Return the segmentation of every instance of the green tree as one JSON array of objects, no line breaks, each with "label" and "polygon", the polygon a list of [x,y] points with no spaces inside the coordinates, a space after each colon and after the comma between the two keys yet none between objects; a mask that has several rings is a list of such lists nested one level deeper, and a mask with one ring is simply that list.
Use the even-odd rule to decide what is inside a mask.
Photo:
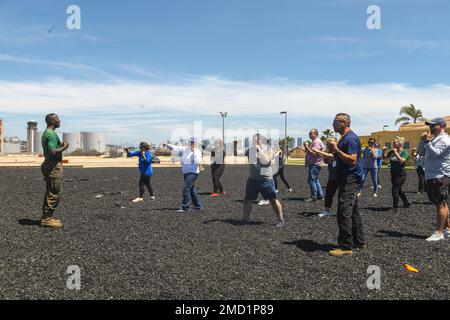
[{"label": "green tree", "polygon": [[326,140],[334,135],[334,131],[331,130],[331,129],[327,129],[323,131],[322,132],[321,140],[323,141],[327,141]]},{"label": "green tree", "polygon": [[401,117],[397,118],[395,123],[397,126],[400,122],[402,126],[403,125],[404,125],[412,123],[417,123],[418,119],[420,121],[426,121],[426,120],[423,116],[422,110],[420,109],[416,109],[416,107],[412,104],[408,105],[410,106],[405,106],[400,109],[400,113]]}]

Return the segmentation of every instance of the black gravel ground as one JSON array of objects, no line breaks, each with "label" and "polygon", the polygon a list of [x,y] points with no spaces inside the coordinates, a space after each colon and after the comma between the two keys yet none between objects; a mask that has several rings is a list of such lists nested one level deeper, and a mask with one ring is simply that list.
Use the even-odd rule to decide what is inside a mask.
[{"label": "black gravel ground", "polygon": [[[66,226],[60,230],[43,229],[37,226],[44,189],[39,169],[0,169],[1,184],[0,191],[0,299],[7,299],[450,299],[449,242],[427,243],[424,239],[434,231],[435,209],[427,202],[426,196],[415,194],[417,181],[415,173],[410,171],[406,189],[414,207],[395,213],[390,212],[391,200],[388,171],[382,171],[382,188],[376,200],[370,194],[369,183],[360,203],[369,248],[350,257],[334,258],[326,253],[336,241],[337,227],[335,218],[317,218],[323,204],[302,202],[308,195],[305,167],[291,166],[285,169],[295,192],[280,194],[286,213],[287,226],[281,230],[275,227],[276,219],[269,207],[256,207],[253,213],[254,225],[239,226],[242,213],[242,200],[247,168],[243,166],[228,166],[223,179],[228,195],[224,198],[210,198],[206,195],[211,189],[209,168],[201,174],[197,185],[205,205],[205,211],[186,214],[175,213],[181,202],[182,175],[179,168],[157,169],[153,180],[157,201],[134,205],[130,201],[137,195],[138,169],[88,169],[66,168],[65,173],[64,196],[58,212]],[[68,290],[66,269],[71,265],[78,265],[81,269],[81,290]],[[381,290],[368,290],[366,283],[369,275],[366,270],[372,265],[381,267]],[[410,273],[403,268],[406,263],[418,268],[420,273]],[[94,198],[103,192],[102,198]],[[323,172],[323,183],[327,175]]]}]

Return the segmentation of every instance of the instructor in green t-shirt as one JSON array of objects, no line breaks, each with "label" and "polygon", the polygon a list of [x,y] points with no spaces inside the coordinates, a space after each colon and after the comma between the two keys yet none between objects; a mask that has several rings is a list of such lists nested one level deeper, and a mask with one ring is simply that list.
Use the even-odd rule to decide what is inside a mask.
[{"label": "instructor in green t-shirt", "polygon": [[47,115],[45,119],[47,124],[47,128],[42,136],[42,143],[45,159],[41,166],[41,170],[43,174],[46,185],[46,191],[42,211],[43,209],[43,215],[39,224],[43,227],[56,228],[60,228],[63,226],[60,220],[53,217],[53,215],[59,203],[62,190],[63,171],[62,160],[62,153],[70,146],[65,140],[62,144],[55,130],[60,127],[60,119],[56,114],[52,113]]},{"label": "instructor in green t-shirt", "polygon": [[412,205],[408,200],[406,195],[402,188],[407,179],[406,163],[409,159],[409,155],[408,151],[404,149],[404,145],[405,139],[402,137],[397,137],[392,141],[393,149],[388,151],[386,147],[383,148],[383,159],[389,159],[390,166],[391,172],[392,192],[393,202],[393,213],[398,212],[400,197],[403,202],[403,208],[408,208]]}]

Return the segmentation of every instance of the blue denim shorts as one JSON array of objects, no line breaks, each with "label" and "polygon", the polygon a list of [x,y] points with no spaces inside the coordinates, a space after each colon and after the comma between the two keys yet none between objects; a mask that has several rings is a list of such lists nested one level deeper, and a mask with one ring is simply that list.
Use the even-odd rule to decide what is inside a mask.
[{"label": "blue denim shorts", "polygon": [[261,193],[262,197],[266,200],[272,200],[277,198],[275,190],[275,184],[273,179],[267,180],[258,180],[248,179],[246,184],[245,195],[245,200],[249,200],[253,201],[257,200],[259,193]]}]

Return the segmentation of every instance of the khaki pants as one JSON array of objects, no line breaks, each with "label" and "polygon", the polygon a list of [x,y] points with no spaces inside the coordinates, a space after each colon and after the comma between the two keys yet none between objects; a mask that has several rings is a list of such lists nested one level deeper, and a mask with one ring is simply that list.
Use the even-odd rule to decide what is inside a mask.
[{"label": "khaki pants", "polygon": [[52,217],[59,203],[62,190],[63,168],[61,162],[55,162],[45,161],[41,166],[41,170],[45,180],[46,184],[46,191],[43,203],[42,212],[43,210],[43,218],[47,218]]}]

